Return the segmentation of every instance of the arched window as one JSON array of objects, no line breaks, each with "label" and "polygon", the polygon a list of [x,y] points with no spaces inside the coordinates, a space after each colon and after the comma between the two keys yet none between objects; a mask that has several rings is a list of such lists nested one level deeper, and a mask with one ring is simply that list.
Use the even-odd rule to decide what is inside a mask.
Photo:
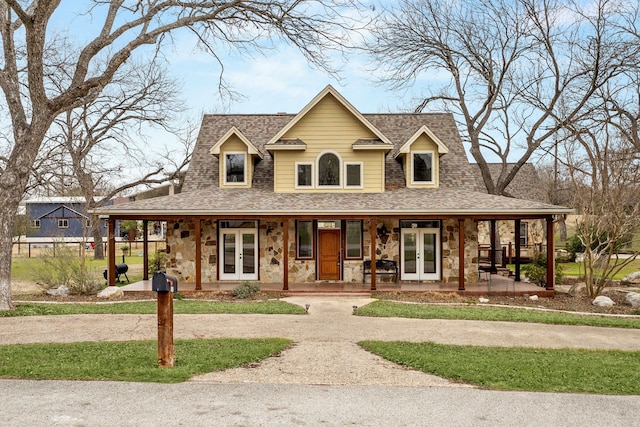
[{"label": "arched window", "polygon": [[318,160],[318,184],[321,186],[340,186],[340,159],[335,153],[325,153],[320,156]]}]

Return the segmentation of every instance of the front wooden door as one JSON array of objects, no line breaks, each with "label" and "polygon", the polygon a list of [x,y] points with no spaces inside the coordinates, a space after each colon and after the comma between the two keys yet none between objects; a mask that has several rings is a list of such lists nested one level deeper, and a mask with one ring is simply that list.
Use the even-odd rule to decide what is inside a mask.
[{"label": "front wooden door", "polygon": [[318,261],[318,278],[321,280],[339,280],[341,271],[340,258],[340,229],[328,229],[326,230],[319,230],[318,234],[319,238],[318,249],[319,254]]}]

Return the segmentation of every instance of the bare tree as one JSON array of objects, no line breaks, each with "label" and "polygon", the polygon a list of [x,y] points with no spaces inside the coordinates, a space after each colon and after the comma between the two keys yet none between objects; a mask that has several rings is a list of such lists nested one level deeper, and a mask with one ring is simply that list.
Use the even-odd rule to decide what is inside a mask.
[{"label": "bare tree", "polygon": [[[169,159],[154,151],[146,141],[145,126],[156,125],[177,135],[183,133],[183,129],[172,128],[174,120],[183,110],[177,83],[168,77],[165,69],[154,61],[143,64],[133,63],[123,66],[101,93],[92,101],[64,113],[55,120],[49,134],[49,139],[46,143],[54,153],[63,148],[66,156],[62,159],[55,155],[53,163],[44,170],[60,170],[59,181],[63,181],[69,170],[73,173],[74,187],[79,188],[89,210],[102,206],[119,193],[143,185],[157,184],[176,178],[190,161],[192,141],[187,141],[187,150],[183,153],[173,152]],[[94,255],[96,259],[103,259],[102,233],[99,218],[93,214],[90,221],[92,235],[95,246]]]},{"label": "bare tree", "polygon": [[[480,169],[486,189],[493,194],[506,194],[505,189],[525,162],[543,145],[552,145],[556,132],[578,117],[589,114],[593,94],[626,70],[637,67],[640,47],[632,35],[621,26],[627,16],[617,9],[618,1],[598,0],[585,6],[554,0],[490,0],[483,2],[468,0],[452,2],[445,0],[403,0],[398,8],[385,14],[367,47],[386,71],[381,80],[396,88],[408,88],[417,81],[426,81],[429,85],[426,96],[419,102],[416,111],[435,106],[453,111],[471,152]],[[487,163],[496,158],[503,165],[501,173],[492,176]],[[446,81],[440,85],[437,78],[442,78]]]},{"label": "bare tree", "polygon": [[[640,253],[637,249],[640,242],[637,235],[640,228],[640,154],[634,147],[631,141],[621,138],[615,126],[611,126],[604,113],[573,127],[571,135],[564,145],[570,175],[574,188],[574,196],[573,205],[580,215],[576,225],[576,234],[585,248],[584,256],[586,289],[590,297],[596,297],[610,284],[615,274],[635,259]],[[623,257],[617,256],[622,248],[632,252]]]},{"label": "bare tree", "polygon": [[[230,47],[264,49],[263,40],[283,39],[297,46],[311,62],[327,67],[323,53],[327,49],[342,45],[352,14],[340,14],[347,6],[352,13],[356,0],[285,0],[269,2],[255,0],[213,1],[166,0],[156,1],[95,0],[78,4],[77,8],[88,7],[78,12],[97,21],[96,32],[84,45],[58,56],[63,59],[51,65],[48,60],[49,46],[56,45],[57,34],[49,34],[48,25],[61,0],[38,1],[6,0],[0,3],[0,39],[2,43],[2,56],[0,60],[0,84],[11,123],[10,144],[0,170],[0,310],[12,308],[10,279],[11,263],[11,238],[16,210],[28,184],[31,171],[41,146],[54,119],[66,111],[94,100],[110,82],[119,70],[135,53],[143,51],[146,45],[159,49],[170,40],[173,33],[181,29],[189,30],[198,36],[202,47],[217,59],[216,48],[220,46]],[[61,88],[57,84],[62,68],[69,81]]]}]

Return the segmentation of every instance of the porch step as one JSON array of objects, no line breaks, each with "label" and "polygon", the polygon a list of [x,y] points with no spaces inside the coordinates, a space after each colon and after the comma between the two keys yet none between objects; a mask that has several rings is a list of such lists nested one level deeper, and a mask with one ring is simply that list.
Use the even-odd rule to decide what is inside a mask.
[{"label": "porch step", "polygon": [[292,296],[320,296],[343,297],[370,297],[372,292],[360,292],[338,291],[284,291],[287,295]]}]

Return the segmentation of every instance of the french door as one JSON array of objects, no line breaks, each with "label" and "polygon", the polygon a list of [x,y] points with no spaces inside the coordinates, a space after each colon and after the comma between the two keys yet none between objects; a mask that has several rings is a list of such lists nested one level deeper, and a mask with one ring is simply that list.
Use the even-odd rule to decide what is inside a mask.
[{"label": "french door", "polygon": [[402,253],[401,278],[404,280],[440,280],[440,230],[436,228],[403,228],[401,233],[402,245]]},{"label": "french door", "polygon": [[258,272],[257,229],[250,229],[244,228],[240,229],[222,228],[220,235],[220,258],[222,261],[220,267],[220,280],[258,280]]}]

